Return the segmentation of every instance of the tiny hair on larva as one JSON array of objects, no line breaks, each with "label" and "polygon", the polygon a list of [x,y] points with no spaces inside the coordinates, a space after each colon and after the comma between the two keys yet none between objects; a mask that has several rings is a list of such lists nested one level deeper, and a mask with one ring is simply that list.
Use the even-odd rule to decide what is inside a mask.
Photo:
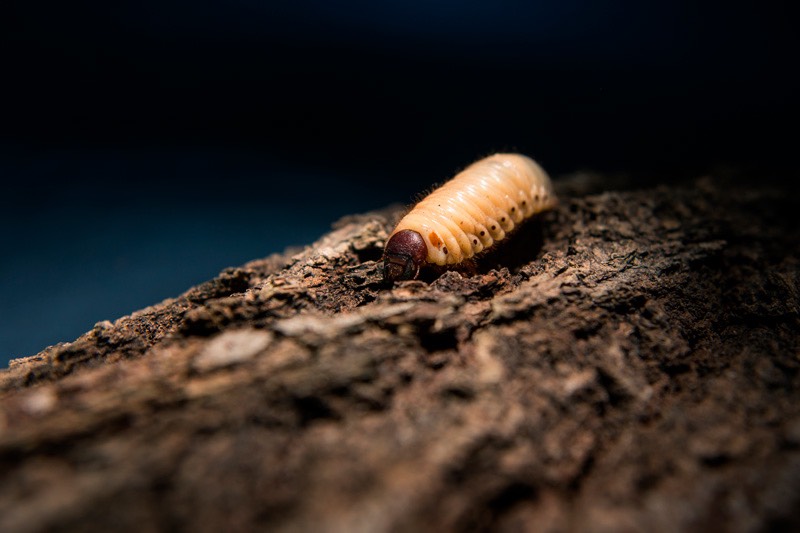
[{"label": "tiny hair on larva", "polygon": [[416,278],[424,265],[450,267],[458,265],[491,248],[497,242],[502,240],[520,223],[536,214],[553,208],[557,202],[549,176],[533,159],[520,154],[498,153],[475,162],[419,201],[400,221],[390,235],[385,247],[383,256],[385,280],[391,282]]}]

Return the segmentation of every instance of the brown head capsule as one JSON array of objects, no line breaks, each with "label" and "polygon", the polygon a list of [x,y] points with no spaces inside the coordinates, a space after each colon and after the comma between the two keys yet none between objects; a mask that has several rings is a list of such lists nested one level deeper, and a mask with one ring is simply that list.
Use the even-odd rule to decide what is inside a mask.
[{"label": "brown head capsule", "polygon": [[428,264],[444,266],[458,264],[491,247],[494,243],[503,239],[521,222],[537,213],[553,208],[557,204],[550,179],[543,169],[530,158],[519,154],[495,154],[473,164],[419,202],[400,222],[391,234],[384,253],[384,275],[386,280],[391,281],[416,278],[421,266]]},{"label": "brown head capsule", "polygon": [[411,230],[403,230],[393,234],[387,243],[384,252],[384,278],[391,282],[416,278],[420,268],[424,263],[428,254],[427,246],[419,233]]}]

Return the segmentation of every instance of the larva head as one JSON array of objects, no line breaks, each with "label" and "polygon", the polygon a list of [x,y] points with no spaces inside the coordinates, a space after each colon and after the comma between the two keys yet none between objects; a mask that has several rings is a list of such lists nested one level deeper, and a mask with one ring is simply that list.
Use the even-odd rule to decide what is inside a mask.
[{"label": "larva head", "polygon": [[416,278],[428,254],[427,245],[419,233],[411,230],[401,230],[392,236],[386,245],[384,252],[384,279],[391,282]]}]

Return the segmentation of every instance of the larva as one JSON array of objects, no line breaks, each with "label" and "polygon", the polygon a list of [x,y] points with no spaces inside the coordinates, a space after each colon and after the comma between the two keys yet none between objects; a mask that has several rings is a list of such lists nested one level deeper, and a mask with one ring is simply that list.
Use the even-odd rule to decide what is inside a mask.
[{"label": "larva", "polygon": [[495,154],[474,163],[419,202],[399,223],[390,236],[384,250],[384,277],[388,282],[416,278],[425,263],[443,266],[458,264],[489,248],[502,239],[519,223],[537,213],[553,208],[557,203],[549,176],[535,161],[521,154]]}]

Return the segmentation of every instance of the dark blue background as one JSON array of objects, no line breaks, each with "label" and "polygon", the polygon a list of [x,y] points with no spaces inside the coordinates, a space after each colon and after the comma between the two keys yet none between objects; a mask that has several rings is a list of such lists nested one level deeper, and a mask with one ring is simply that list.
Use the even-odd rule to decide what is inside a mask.
[{"label": "dark blue background", "polygon": [[536,157],[553,175],[581,169],[632,173],[645,182],[691,177],[720,168],[734,168],[777,183],[791,172],[795,141],[780,130],[796,126],[796,44],[792,15],[782,5],[688,2],[493,1],[299,2],[232,1],[162,2],[18,3],[5,10],[2,38],[3,115],[0,124],[0,173],[3,179],[0,278],[0,361],[37,352],[49,344],[72,340],[100,320],[117,318],[213,277],[220,269],[315,239],[339,216],[404,201],[480,156],[499,150],[517,150]]}]

